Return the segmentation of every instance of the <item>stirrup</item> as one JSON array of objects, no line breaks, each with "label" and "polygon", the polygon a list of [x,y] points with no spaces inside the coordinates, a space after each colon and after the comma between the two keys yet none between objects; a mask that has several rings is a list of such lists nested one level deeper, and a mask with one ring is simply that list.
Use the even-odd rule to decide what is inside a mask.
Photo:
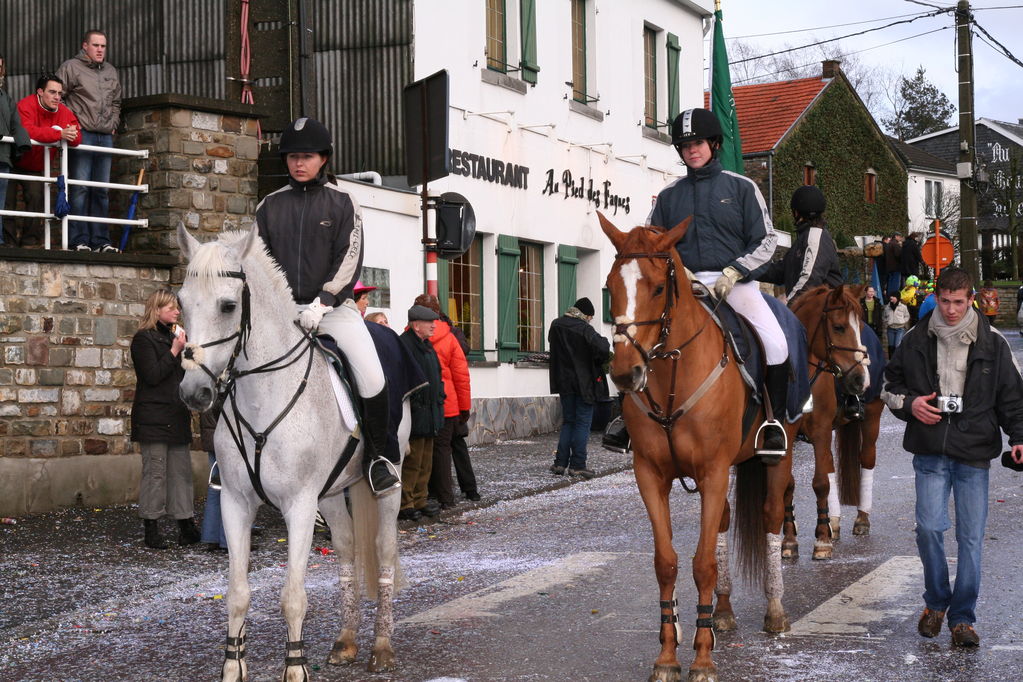
[{"label": "stirrup", "polygon": [[[768,419],[763,422],[757,431],[754,442],[760,441],[762,443],[760,447],[755,449],[755,454],[762,460],[764,464],[771,465],[777,464],[786,454],[788,444],[787,441],[787,435],[782,424],[776,419]],[[779,449],[767,448],[765,443],[761,439],[761,435],[765,428],[771,428],[775,427],[781,432],[782,447]]]},{"label": "stirrup", "polygon": [[865,419],[865,413],[862,400],[857,397],[853,396],[851,401],[847,396],[843,411],[846,419],[852,421],[861,421]]},{"label": "stirrup", "polygon": [[[396,465],[385,457],[379,457],[371,461],[367,469],[366,476],[367,482],[374,496],[379,496],[386,493],[391,490],[400,489],[401,485],[400,474]],[[378,490],[374,484],[372,473],[374,467],[381,463],[386,467],[387,471],[395,480],[395,481]]]},{"label": "stirrup", "polygon": [[222,487],[219,469],[219,463],[215,460],[210,470],[208,481],[208,489],[213,490],[220,491]]}]

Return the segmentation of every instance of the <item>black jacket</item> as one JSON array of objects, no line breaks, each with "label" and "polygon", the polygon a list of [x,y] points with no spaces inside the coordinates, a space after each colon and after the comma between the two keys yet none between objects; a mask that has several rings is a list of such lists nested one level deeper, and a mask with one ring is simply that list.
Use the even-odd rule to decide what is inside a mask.
[{"label": "black jacket", "polygon": [[902,246],[895,237],[892,237],[884,247],[885,271],[889,274],[901,272],[901,260]]},{"label": "black jacket", "polygon": [[920,276],[920,272],[923,262],[920,245],[914,238],[907,238],[904,243],[901,252],[901,271],[904,276]]},{"label": "black jacket", "polygon": [[296,303],[307,304],[318,297],[322,305],[335,307],[353,296],[354,285],[361,271],[363,230],[360,208],[354,199],[325,176],[307,183],[290,182],[284,187],[266,196],[257,208],[256,217],[259,234],[270,253],[284,271]]},{"label": "black jacket", "polygon": [[945,415],[936,425],[925,425],[912,416],[911,405],[914,398],[934,392],[941,396],[937,373],[937,340],[928,330],[931,314],[921,319],[905,336],[885,369],[883,397],[895,416],[907,423],[903,443],[904,449],[915,454],[943,454],[985,466],[1001,452],[1002,438],[1000,429],[1006,432],[1012,445],[1023,443],[1023,379],[1015,364],[1007,341],[979,314],[977,339],[968,351],[962,413]]},{"label": "black jacket", "polygon": [[551,392],[561,394],[577,394],[588,404],[594,404],[598,397],[598,381],[603,381],[602,365],[609,358],[610,348],[608,340],[598,334],[588,322],[576,317],[565,315],[554,320],[551,324],[548,336],[550,354],[549,375]]},{"label": "black jacket", "polygon": [[158,323],[156,328],[139,331],[134,335],[130,349],[136,376],[136,386],[131,415],[131,441],[179,444],[190,443],[192,439],[190,412],[179,396],[179,385],[184,375],[179,356],[175,357],[170,351],[173,338],[172,331],[162,323]]},{"label": "black jacket", "polygon": [[883,323],[884,303],[875,297],[875,301],[873,311],[873,319],[868,319],[868,313],[865,299],[860,300],[862,315],[862,321],[870,326],[880,338],[882,333]]},{"label": "black jacket", "polygon": [[835,288],[844,282],[839,267],[837,248],[832,237],[826,227],[815,227],[806,222],[800,222],[796,227],[796,239],[792,246],[782,259],[772,263],[761,273],[754,273],[753,278],[765,282],[784,285],[786,294],[790,301],[800,293],[826,283]]},{"label": "black jacket", "polygon": [[399,336],[423,372],[428,383],[410,395],[411,421],[410,438],[426,438],[436,436],[444,425],[444,409],[445,395],[439,359],[429,339],[420,339],[411,328]]}]

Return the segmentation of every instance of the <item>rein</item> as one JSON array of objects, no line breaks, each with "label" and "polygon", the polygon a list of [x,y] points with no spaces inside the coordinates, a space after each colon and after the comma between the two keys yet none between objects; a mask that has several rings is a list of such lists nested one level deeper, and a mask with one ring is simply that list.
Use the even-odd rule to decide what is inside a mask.
[{"label": "rein", "polygon": [[[183,357],[196,364],[213,380],[217,392],[230,400],[234,423],[228,415],[224,414],[224,420],[246,466],[252,486],[262,501],[276,509],[265,493],[260,478],[260,465],[262,452],[269,435],[291,411],[307,387],[315,353],[315,342],[312,334],[295,323],[302,333],[302,338],[281,356],[249,370],[235,370],[235,363],[240,353],[244,353],[247,359],[247,344],[251,331],[251,317],[250,294],[246,276],[243,271],[220,271],[219,276],[239,279],[243,282],[242,297],[242,311],[239,329],[229,336],[203,344],[188,344],[183,352]],[[278,371],[287,368],[299,361],[305,354],[309,354],[302,380],[289,402],[265,430],[258,432],[240,412],[236,396],[237,380],[245,376]],[[236,339],[229,363],[219,376],[214,375],[204,364],[196,359],[195,349],[213,347]],[[242,436],[242,428],[253,438],[255,448],[251,460]],[[341,470],[336,466],[331,480],[321,493],[320,498]],[[354,448],[345,448],[349,459]]]},{"label": "rein", "polygon": [[[675,409],[676,382],[678,375],[678,364],[682,357],[682,351],[702,334],[711,318],[707,316],[698,330],[686,340],[673,349],[663,350],[671,331],[672,311],[679,296],[679,292],[674,255],[669,252],[615,254],[615,260],[629,260],[641,258],[666,260],[668,288],[664,309],[659,318],[615,324],[615,334],[625,337],[642,357],[648,374],[653,372],[652,361],[657,360],[671,360],[671,379],[666,406],[662,407],[653,397],[647,384],[640,391],[647,400],[645,404],[636,391],[630,391],[631,397],[640,409],[644,410],[649,418],[659,424],[665,433],[672,459],[675,460],[675,451],[671,433],[677,420],[692,409],[724,372],[728,363],[728,342],[723,343],[724,348],[720,361],[694,392]],[[658,341],[649,351],[639,344],[629,331],[630,326],[660,325],[661,329]],[[690,493],[698,492],[698,486],[689,487],[683,475],[678,478],[684,490]],[[714,313],[720,304],[720,299],[713,308]]]},{"label": "rein", "polygon": [[[821,330],[823,330],[825,342],[825,358],[813,364],[815,370],[813,375],[810,379],[811,388],[824,371],[831,374],[839,381],[849,372],[862,365],[867,358],[867,352],[863,349],[836,345],[833,341],[828,323],[828,313],[848,309],[842,305],[829,306],[825,304],[820,316],[814,336]],[[863,358],[854,362],[852,366],[845,370],[834,360],[833,355],[834,351],[846,351],[854,353],[862,352]]]}]

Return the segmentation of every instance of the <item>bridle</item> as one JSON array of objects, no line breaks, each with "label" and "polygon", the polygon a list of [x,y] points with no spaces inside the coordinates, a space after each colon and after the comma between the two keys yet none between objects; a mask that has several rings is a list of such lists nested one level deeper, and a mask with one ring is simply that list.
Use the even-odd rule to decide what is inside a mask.
[{"label": "bridle", "polygon": [[[832,374],[836,380],[841,380],[858,367],[863,366],[868,359],[868,354],[864,347],[841,346],[834,343],[828,321],[828,313],[848,309],[843,305],[828,305],[826,300],[814,334],[814,336],[823,329],[825,344],[825,356],[815,364],[815,372],[810,381],[811,387],[823,371]],[[854,359],[857,352],[863,356],[854,362],[849,368],[845,369],[833,358],[836,351],[852,352]]]},{"label": "bridle", "polygon": [[[678,364],[682,357],[682,351],[701,335],[711,318],[708,314],[699,329],[683,342],[668,351],[664,349],[671,331],[672,314],[679,296],[675,255],[671,252],[615,253],[615,260],[664,259],[667,267],[666,279],[665,306],[659,318],[615,324],[615,335],[624,337],[636,350],[644,360],[646,374],[653,373],[653,360],[670,360],[670,385],[665,406],[661,406],[652,395],[647,382],[637,391],[628,392],[637,405],[664,430],[673,461],[675,457],[674,446],[671,435],[674,424],[700,400],[723,373],[728,363],[728,344],[725,340],[720,361],[694,392],[676,408],[676,380],[678,376]],[[629,327],[660,325],[659,341],[647,351],[630,332]],[[679,479],[683,488],[688,492],[697,492],[697,486],[690,488],[681,474]],[[641,392],[646,403],[637,394]],[[719,300],[713,310],[721,304]]]},{"label": "bridle", "polygon": [[[268,437],[290,412],[306,388],[313,364],[316,343],[313,336],[296,322],[296,326],[302,333],[302,338],[281,356],[256,367],[246,370],[235,369],[236,358],[243,352],[248,358],[247,344],[251,331],[251,310],[249,286],[244,271],[219,271],[218,276],[242,280],[242,311],[238,329],[228,336],[203,344],[187,344],[182,354],[184,359],[192,362],[201,369],[213,380],[216,391],[226,403],[230,399],[234,422],[224,413],[224,420],[245,464],[254,490],[264,502],[273,507],[277,508],[266,496],[259,476],[261,456]],[[304,376],[291,399],[265,430],[257,431],[241,413],[236,398],[237,380],[242,377],[285,369],[300,360],[304,355],[308,355]],[[227,343],[234,339],[235,343],[229,362],[220,375],[216,375],[197,358],[197,349],[204,349]],[[250,460],[242,436],[243,428],[254,440],[254,457]],[[332,473],[333,478],[328,482],[320,496],[330,487],[336,475]]]}]

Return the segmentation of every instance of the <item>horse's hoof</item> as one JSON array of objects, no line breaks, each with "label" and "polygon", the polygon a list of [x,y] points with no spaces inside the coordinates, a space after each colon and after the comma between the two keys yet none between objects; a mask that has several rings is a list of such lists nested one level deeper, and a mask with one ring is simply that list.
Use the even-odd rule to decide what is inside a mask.
[{"label": "horse's hoof", "polygon": [[357,647],[343,644],[336,641],[327,659],[327,663],[331,665],[348,665],[355,662],[357,654]]},{"label": "horse's hoof", "polygon": [[870,524],[869,517],[866,513],[860,512],[855,520],[853,530],[853,535],[858,536],[866,536],[870,534]]},{"label": "horse's hoof", "polygon": [[831,536],[832,542],[839,541],[841,533],[840,521],[840,517],[836,517],[832,516],[834,517],[830,517],[829,526],[830,524]]},{"label": "horse's hoof", "polygon": [[374,651],[371,655],[367,667],[367,671],[372,673],[385,672],[389,672],[396,669],[396,660],[393,651],[387,650]]},{"label": "horse's hoof", "polygon": [[248,682],[247,666],[243,660],[239,661],[230,660],[223,663],[221,675],[221,682]]},{"label": "horse's hoof", "polygon": [[688,682],[718,682],[718,677],[716,668],[713,667],[709,668],[689,669]]},{"label": "horse's hoof", "polygon": [[648,682],[681,682],[681,665],[676,664],[674,665],[655,665],[652,673],[648,679]]},{"label": "horse's hoof", "polygon": [[763,631],[769,633],[782,633],[790,631],[791,627],[788,619],[784,614],[776,615],[766,614],[764,618]]},{"label": "horse's hoof", "polygon": [[730,611],[714,614],[713,618],[714,630],[717,632],[730,632],[737,629],[737,622],[734,613]]},{"label": "horse's hoof", "polygon": [[833,546],[830,544],[817,544],[814,548],[812,558],[814,560],[829,560],[833,559]]},{"label": "horse's hoof", "polygon": [[799,558],[799,547],[798,542],[791,542],[789,543],[783,542],[782,546],[781,555],[781,559],[790,559],[794,560]]}]

